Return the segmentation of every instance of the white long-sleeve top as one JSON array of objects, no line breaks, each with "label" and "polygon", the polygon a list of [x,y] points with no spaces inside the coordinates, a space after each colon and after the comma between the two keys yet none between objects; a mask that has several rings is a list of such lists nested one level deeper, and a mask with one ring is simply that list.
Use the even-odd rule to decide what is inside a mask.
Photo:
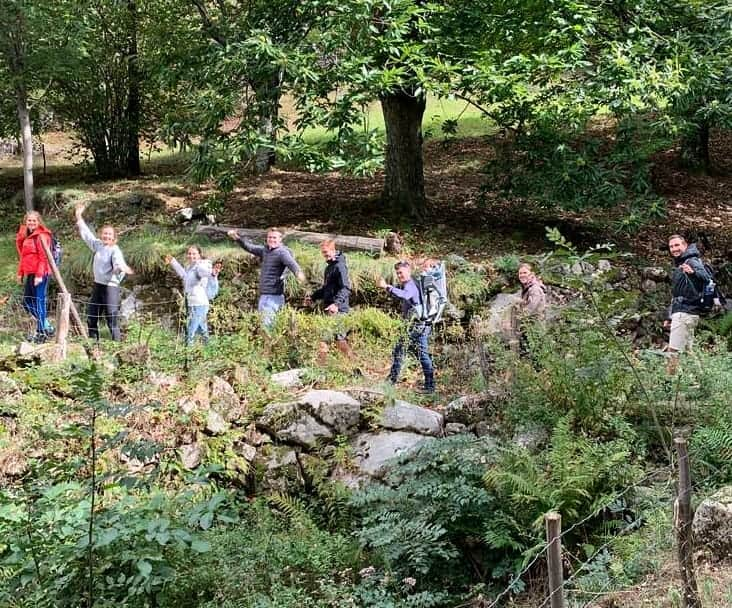
[{"label": "white long-sleeve top", "polygon": [[210,261],[205,259],[200,260],[194,264],[183,267],[174,257],[171,261],[171,265],[175,272],[183,281],[184,291],[188,306],[209,306],[209,300],[206,291],[207,284],[209,279],[212,275],[212,266]]},{"label": "white long-sleeve top", "polygon": [[81,237],[89,248],[94,252],[93,261],[93,273],[95,283],[112,286],[119,286],[129,268],[126,263],[121,250],[118,245],[105,246],[101,240],[93,233],[83,219],[79,219],[77,223]]}]

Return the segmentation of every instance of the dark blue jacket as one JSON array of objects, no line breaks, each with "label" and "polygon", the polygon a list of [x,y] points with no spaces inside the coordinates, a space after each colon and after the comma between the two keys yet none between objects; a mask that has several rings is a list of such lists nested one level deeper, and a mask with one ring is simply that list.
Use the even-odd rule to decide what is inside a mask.
[{"label": "dark blue jacket", "polygon": [[[696,245],[692,243],[687,247],[686,251],[674,260],[675,267],[671,275],[672,295],[671,314],[681,312],[692,314],[701,314],[702,310],[698,306],[704,287],[712,278],[705,268]],[[695,271],[691,275],[684,273],[679,267],[686,262]]]},{"label": "dark blue jacket", "polygon": [[338,306],[338,312],[345,313],[349,311],[349,300],[351,287],[345,256],[342,252],[336,252],[336,256],[334,260],[329,260],[324,271],[324,275],[323,286],[313,292],[311,298],[314,300],[323,300],[324,306],[328,306],[334,303]]},{"label": "dark blue jacket", "polygon": [[300,271],[300,267],[296,262],[290,250],[284,244],[272,249],[266,246],[254,245],[247,238],[241,237],[237,241],[243,249],[262,259],[262,265],[260,273],[259,288],[260,295],[284,295],[284,276],[285,269],[289,269],[292,273],[297,275]]}]

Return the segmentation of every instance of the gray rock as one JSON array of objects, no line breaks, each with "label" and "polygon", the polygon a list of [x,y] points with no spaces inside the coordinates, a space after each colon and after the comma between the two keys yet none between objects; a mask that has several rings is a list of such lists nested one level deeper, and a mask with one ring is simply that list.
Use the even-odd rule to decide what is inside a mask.
[{"label": "gray rock", "polygon": [[284,492],[297,491],[301,488],[303,481],[296,451],[290,447],[284,446],[266,445],[256,456],[254,462],[254,469],[257,474],[256,483],[263,492]]},{"label": "gray rock", "polygon": [[210,402],[210,406],[222,414],[227,421],[231,422],[242,417],[245,412],[245,408],[242,408],[239,397],[229,383],[218,377],[214,377],[211,385]]},{"label": "gray rock", "polygon": [[447,423],[445,426],[445,435],[449,436],[468,433],[468,428],[465,424],[457,423]]},{"label": "gray rock", "polygon": [[590,263],[583,261],[579,261],[572,264],[570,270],[571,274],[576,276],[591,275],[595,272],[595,268]]},{"label": "gray rock", "polygon": [[490,302],[487,313],[487,318],[484,319],[480,327],[473,330],[475,337],[491,335],[500,335],[507,339],[511,338],[513,333],[513,312],[520,301],[520,295],[517,293],[500,293]]},{"label": "gray rock", "polygon": [[492,409],[505,398],[505,393],[497,389],[490,389],[485,392],[473,395],[466,395],[454,400],[447,405],[445,409],[445,420],[449,423],[461,423],[467,425],[474,424],[485,419],[489,411]]},{"label": "gray rock", "polygon": [[333,431],[319,422],[312,416],[308,414],[302,414],[296,421],[277,432],[276,436],[280,440],[287,443],[293,443],[311,449],[316,447],[321,440],[331,440],[335,437]]},{"label": "gray rock", "polygon": [[283,388],[294,388],[303,386],[302,378],[306,370],[302,368],[296,368],[273,374],[271,375],[271,382]]},{"label": "gray rock", "polygon": [[333,431],[319,422],[308,412],[300,408],[297,403],[272,403],[265,407],[259,420],[258,425],[281,441],[302,446],[308,448],[315,448],[320,440],[330,440],[334,438]]},{"label": "gray rock", "polygon": [[198,408],[197,402],[191,399],[186,397],[179,400],[178,404],[180,408],[184,414],[189,415],[196,411]]},{"label": "gray rock", "polygon": [[219,435],[224,433],[229,429],[229,425],[219,413],[214,410],[208,410],[206,420],[205,430],[213,435]]},{"label": "gray rock", "polygon": [[384,402],[385,396],[383,391],[374,388],[360,387],[354,387],[345,389],[343,392],[362,404],[372,405],[382,403]]},{"label": "gray rock", "polygon": [[641,272],[642,278],[651,280],[655,282],[665,282],[668,278],[668,272],[665,268],[661,267],[644,267]]},{"label": "gray rock", "polygon": [[252,462],[255,458],[257,454],[257,451],[255,447],[246,443],[237,443],[234,447],[236,453],[243,457],[247,462]]},{"label": "gray rock", "polygon": [[354,448],[354,458],[357,469],[364,474],[371,476],[380,476],[385,472],[390,461],[396,457],[408,452],[425,439],[425,435],[401,431],[372,433],[365,433],[356,437],[353,444]]},{"label": "gray rock", "polygon": [[445,264],[447,268],[452,270],[464,268],[470,266],[470,262],[465,258],[456,254],[451,253],[446,256],[444,260]]},{"label": "gray rock", "polygon": [[714,559],[728,561],[732,556],[732,486],[725,486],[706,499],[700,504],[695,513],[692,527],[696,545],[705,548]]},{"label": "gray rock", "polygon": [[612,266],[609,260],[601,259],[602,260],[598,260],[597,269],[601,272],[606,272],[610,270],[611,270]]},{"label": "gray rock", "polygon": [[652,292],[656,290],[658,286],[654,280],[648,279],[644,279],[641,283],[641,290],[645,292]]},{"label": "gray rock", "polygon": [[492,425],[488,421],[483,420],[476,423],[470,426],[470,428],[476,436],[481,437],[488,437],[494,435],[496,431]]},{"label": "gray rock", "polygon": [[198,443],[192,443],[181,446],[181,462],[184,468],[188,470],[192,470],[198,467],[201,462],[201,449]]},{"label": "gray rock", "polygon": [[298,403],[307,406],[312,414],[322,422],[333,429],[339,434],[345,434],[358,427],[360,415],[360,404],[357,400],[345,393],[331,390],[311,390],[298,399]]},{"label": "gray rock", "polygon": [[444,419],[440,413],[402,401],[396,401],[393,405],[385,407],[381,415],[380,423],[383,428],[398,431],[408,431],[425,435],[439,436],[443,434]]},{"label": "gray rock", "polygon": [[22,357],[27,356],[33,354],[36,349],[37,351],[38,346],[29,342],[23,341],[15,348],[15,354]]}]

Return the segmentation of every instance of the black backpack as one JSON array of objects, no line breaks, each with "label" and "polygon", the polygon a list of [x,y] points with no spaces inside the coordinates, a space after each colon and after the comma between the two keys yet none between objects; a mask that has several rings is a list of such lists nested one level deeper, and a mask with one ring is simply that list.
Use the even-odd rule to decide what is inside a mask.
[{"label": "black backpack", "polygon": [[699,300],[697,306],[703,312],[711,312],[717,307],[724,307],[726,303],[726,298],[720,289],[715,280],[716,273],[709,263],[703,262],[703,266],[711,278],[710,280],[703,284],[701,290],[699,290]]}]

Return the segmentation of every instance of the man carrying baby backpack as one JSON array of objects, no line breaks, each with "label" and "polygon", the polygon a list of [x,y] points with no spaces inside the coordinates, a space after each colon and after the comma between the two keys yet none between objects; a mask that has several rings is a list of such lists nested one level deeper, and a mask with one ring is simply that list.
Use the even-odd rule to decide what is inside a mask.
[{"label": "man carrying baby backpack", "polygon": [[399,338],[393,351],[393,360],[388,380],[393,384],[397,383],[406,351],[412,354],[419,360],[424,376],[423,392],[429,394],[435,393],[434,369],[428,350],[428,343],[433,324],[440,320],[443,311],[447,302],[446,280],[443,266],[430,260],[426,262],[422,269],[422,273],[416,281],[412,277],[412,271],[410,263],[406,261],[399,261],[394,266],[400,287],[389,285],[383,278],[379,280],[378,286],[386,290],[393,296],[401,300],[402,317],[406,323],[406,334]]}]

